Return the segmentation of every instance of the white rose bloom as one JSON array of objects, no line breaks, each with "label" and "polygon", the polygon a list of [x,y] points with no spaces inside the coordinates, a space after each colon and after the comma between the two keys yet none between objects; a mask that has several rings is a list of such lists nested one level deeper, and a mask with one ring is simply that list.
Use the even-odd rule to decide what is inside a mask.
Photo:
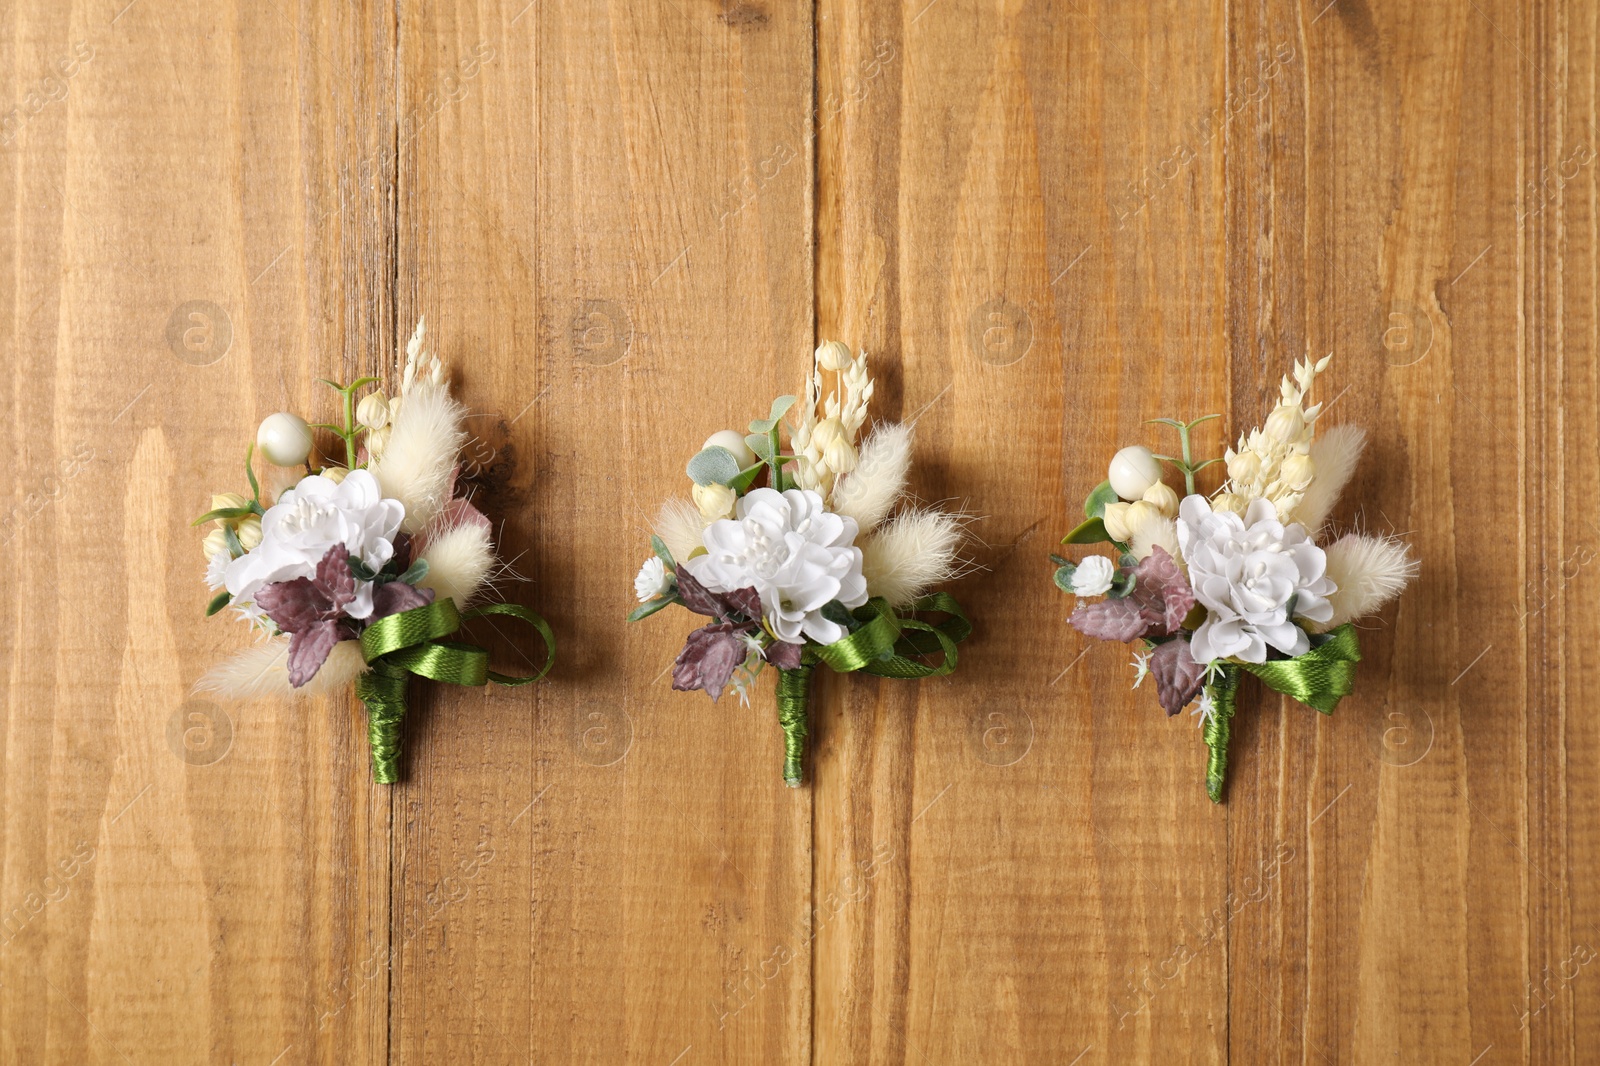
[{"label": "white rose bloom", "polygon": [[[339,544],[373,570],[381,569],[394,555],[394,541],[405,513],[403,503],[382,497],[377,480],[366,470],[351,470],[340,483],[319,475],[308,476],[280,496],[277,503],[263,514],[261,545],[230,563],[225,572],[225,586],[232,595],[232,602],[253,619],[261,616],[252,601],[262,586],[299,577],[313,578],[318,564],[330,548]],[[345,614],[357,619],[369,617],[372,609],[371,582],[357,581],[355,599],[345,609]]]},{"label": "white rose bloom", "polygon": [[635,579],[634,586],[637,598],[641,602],[647,602],[666,594],[671,586],[662,558],[652,555],[644,563]]},{"label": "white rose bloom", "polygon": [[1181,503],[1176,533],[1196,599],[1207,609],[1207,618],[1193,635],[1190,651],[1199,664],[1229,657],[1256,664],[1267,660],[1269,647],[1293,657],[1309,650],[1308,636],[1289,616],[1290,601],[1294,601],[1294,616],[1325,623],[1333,614],[1327,597],[1337,589],[1325,575],[1326,557],[1301,524],[1282,525],[1270,500],[1253,499],[1243,515],[1214,511],[1204,496],[1190,495]]},{"label": "white rose bloom", "polygon": [[734,518],[716,521],[706,528],[702,538],[708,552],[682,564],[709,590],[724,593],[754,586],[760,594],[765,620],[779,640],[799,644],[805,637],[825,646],[847,636],[845,628],[821,615],[823,606],[835,599],[850,609],[861,605],[869,598],[862,570],[862,551],[852,544],[859,530],[855,519],[825,511],[822,497],[815,491],[792,489],[782,493],[761,487],[738,499]]},{"label": "white rose bloom", "polygon": [[1071,581],[1073,594],[1080,597],[1102,595],[1109,591],[1117,569],[1110,558],[1096,555],[1087,557],[1076,568]]}]

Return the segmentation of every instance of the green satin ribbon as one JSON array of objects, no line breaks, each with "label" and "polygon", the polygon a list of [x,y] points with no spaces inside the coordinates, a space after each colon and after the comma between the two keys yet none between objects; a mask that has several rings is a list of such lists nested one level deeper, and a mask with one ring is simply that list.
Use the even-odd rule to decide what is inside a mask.
[{"label": "green satin ribbon", "polygon": [[1290,697],[1325,714],[1331,714],[1340,700],[1352,691],[1356,664],[1361,659],[1354,625],[1346,624],[1314,640],[1318,642],[1308,651],[1294,658],[1260,663],[1221,661],[1219,678],[1205,688],[1212,701],[1212,714],[1203,727],[1203,737],[1208,747],[1207,792],[1213,803],[1220,803],[1227,767],[1227,750],[1240,670],[1256,675],[1270,689]]},{"label": "green satin ribbon", "polygon": [[[490,604],[459,613],[452,598],[444,597],[428,605],[382,618],[364,630],[360,638],[362,654],[370,669],[356,679],[356,692],[368,709],[369,742],[375,782],[393,783],[399,780],[400,722],[406,710],[406,679],[413,674],[453,685],[480,686],[491,681],[507,687],[531,683],[546,675],[554,663],[555,638],[548,624],[532,611],[514,604]],[[506,675],[488,669],[488,650],[476,645],[440,639],[457,632],[463,620],[495,615],[510,617],[533,625],[548,649],[544,665],[533,675]]]},{"label": "green satin ribbon", "polygon": [[[943,592],[919,598],[906,608],[907,615],[898,614],[885,599],[874,597],[853,613],[862,626],[847,636],[827,646],[807,645],[800,668],[779,671],[777,690],[779,720],[785,735],[784,783],[797,788],[802,782],[809,686],[814,666],[819,662],[840,673],[859,672],[883,677],[909,679],[948,675],[957,666],[957,645],[971,634],[972,626],[956,600]],[[948,615],[944,622],[932,624],[908,615],[929,612]],[[912,657],[941,654],[939,665],[931,666]]]}]

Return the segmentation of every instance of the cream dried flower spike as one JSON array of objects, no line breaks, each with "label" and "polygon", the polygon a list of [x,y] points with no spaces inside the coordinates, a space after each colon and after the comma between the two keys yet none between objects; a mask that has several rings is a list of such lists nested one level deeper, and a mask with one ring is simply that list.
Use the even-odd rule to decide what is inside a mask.
[{"label": "cream dried flower spike", "polygon": [[[1219,803],[1225,781],[1227,748],[1240,672],[1255,674],[1269,687],[1327,714],[1351,691],[1359,650],[1353,622],[1381,608],[1413,579],[1418,568],[1405,546],[1394,539],[1352,533],[1321,546],[1327,517],[1353,472],[1366,440],[1360,428],[1341,426],[1316,436],[1322,406],[1305,403],[1327,360],[1300,363],[1282,381],[1280,400],[1263,425],[1242,436],[1223,458],[1194,462],[1191,431],[1216,415],[1187,423],[1158,418],[1179,433],[1180,456],[1157,455],[1139,444],[1122,449],[1111,460],[1107,480],[1090,493],[1085,505],[1087,519],[1063,539],[1068,544],[1112,543],[1118,559],[1093,554],[1075,563],[1055,555],[1057,586],[1079,598],[1070,622],[1092,638],[1144,643],[1135,657],[1135,686],[1153,676],[1161,706],[1173,716],[1194,700],[1208,750],[1207,791]],[[1226,463],[1227,480],[1211,499],[1196,492],[1196,474],[1217,462]],[[1183,477],[1185,496],[1163,482],[1163,462]]]},{"label": "cream dried flower spike", "polygon": [[[710,619],[710,623],[691,633],[673,668],[673,688],[706,691],[714,700],[731,687],[747,705],[751,687],[766,665],[776,669],[779,719],[785,734],[784,782],[797,787],[802,781],[809,681],[816,665],[895,678],[917,678],[947,674],[957,666],[956,645],[970,633],[970,625],[953,597],[928,590],[956,576],[963,524],[959,515],[912,506],[905,493],[913,440],[910,426],[880,423],[863,440],[873,388],[865,353],[853,356],[846,345],[830,341],[819,346],[802,406],[791,395],[776,399],[767,417],[751,421],[748,435],[722,429],[687,464],[691,500],[673,499],[663,507],[651,542],[653,550],[634,582],[640,605],[628,617],[634,622],[676,603]],[[945,616],[938,624],[915,617],[922,613]]]}]

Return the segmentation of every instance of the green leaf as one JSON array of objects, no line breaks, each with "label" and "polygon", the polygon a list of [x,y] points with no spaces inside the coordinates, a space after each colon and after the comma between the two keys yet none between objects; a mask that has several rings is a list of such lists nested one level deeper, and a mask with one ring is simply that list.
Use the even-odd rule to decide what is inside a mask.
[{"label": "green leaf", "polygon": [[1112,538],[1106,530],[1103,519],[1099,517],[1094,517],[1087,520],[1071,531],[1063,538],[1062,543],[1069,544],[1088,544],[1106,542],[1111,542]]},{"label": "green leaf", "polygon": [[763,420],[755,420],[750,423],[750,433],[755,434],[767,434],[772,430],[795,402],[797,398],[791,395],[785,395],[774,400],[769,417]]},{"label": "green leaf", "polygon": [[1109,504],[1118,501],[1118,497],[1108,481],[1104,481],[1093,490],[1085,500],[1084,509],[1086,516],[1090,518],[1099,518],[1104,515],[1105,507]]},{"label": "green leaf", "polygon": [[429,562],[425,559],[418,559],[404,572],[395,579],[401,582],[415,586],[419,581],[426,577],[429,571]]},{"label": "green leaf", "polygon": [[1107,596],[1116,599],[1124,598],[1133,591],[1136,581],[1136,577],[1132,572],[1120,571],[1113,577]]},{"label": "green leaf", "polygon": [[352,574],[358,581],[373,581],[377,579],[378,574],[368,566],[357,556],[352,555],[347,559]]},{"label": "green leaf", "polygon": [[741,495],[747,492],[756,479],[767,466],[764,462],[758,462],[742,470],[729,485],[737,493]]},{"label": "green leaf", "polygon": [[836,599],[828,602],[820,610],[824,618],[844,627],[847,631],[853,633],[862,626],[863,622],[857,619],[852,612]]},{"label": "green leaf", "polygon": [[633,622],[641,620],[672,604],[682,602],[676,594],[661,596],[641,604],[628,614],[628,621]]},{"label": "green leaf", "polygon": [[771,457],[771,445],[770,438],[765,434],[752,434],[746,437],[746,444],[760,459],[768,461]]},{"label": "green leaf", "polygon": [[721,446],[714,445],[704,449],[691,458],[686,467],[687,474],[698,487],[713,484],[729,485],[740,473],[740,467],[737,459],[732,452]]},{"label": "green leaf", "polygon": [[253,452],[255,445],[252,441],[247,447],[246,464],[245,462],[247,478],[252,490],[254,501],[259,502],[260,490],[257,478],[253,471],[252,462]]},{"label": "green leaf", "polygon": [[670,551],[660,537],[652,534],[650,541],[653,552],[664,564],[668,571],[672,572],[676,570],[676,564]]},{"label": "green leaf", "polygon": [[233,558],[237,559],[247,553],[240,542],[234,528],[229,524],[222,527],[226,543]]},{"label": "green leaf", "polygon": [[1075,573],[1076,567],[1073,563],[1066,563],[1057,569],[1054,575],[1054,582],[1059,589],[1065,592],[1072,593],[1072,579]]},{"label": "green leaf", "polygon": [[206,612],[206,617],[210,617],[217,613],[229,604],[232,594],[225,590],[220,592],[209,602]]},{"label": "green leaf", "polygon": [[1185,424],[1177,420],[1170,418],[1157,418],[1148,420],[1147,419],[1145,424],[1158,424],[1165,425],[1180,429],[1187,428]]},{"label": "green leaf", "polygon": [[243,518],[256,513],[250,506],[240,507],[217,508],[207,512],[192,522],[191,526],[198,526],[212,520],[221,519],[227,520]]},{"label": "green leaf", "polygon": [[1057,566],[1073,565],[1070,560],[1059,556],[1052,553],[1049,557]]}]

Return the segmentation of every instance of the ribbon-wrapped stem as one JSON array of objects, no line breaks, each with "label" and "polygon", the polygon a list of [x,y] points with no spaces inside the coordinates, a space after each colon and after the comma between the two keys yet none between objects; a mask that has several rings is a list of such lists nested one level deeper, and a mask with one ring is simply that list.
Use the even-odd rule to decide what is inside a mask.
[{"label": "ribbon-wrapped stem", "polygon": [[1221,802],[1227,767],[1227,751],[1231,730],[1231,722],[1235,709],[1235,699],[1239,678],[1239,668],[1232,663],[1220,662],[1216,680],[1206,686],[1212,712],[1204,724],[1202,734],[1209,751],[1206,772],[1207,792],[1213,803]]},{"label": "ribbon-wrapped stem", "polygon": [[356,692],[368,711],[368,734],[372,769],[374,781],[381,784],[394,784],[399,780],[399,763],[401,747],[401,723],[406,710],[406,691],[409,672],[404,668],[380,659],[370,664],[370,669],[356,679]]},{"label": "ribbon-wrapped stem", "polygon": [[788,787],[800,787],[803,779],[803,761],[806,738],[810,680],[814,667],[810,664],[804,664],[796,668],[779,670],[776,689],[779,722],[783,729],[785,741],[784,781]]}]

